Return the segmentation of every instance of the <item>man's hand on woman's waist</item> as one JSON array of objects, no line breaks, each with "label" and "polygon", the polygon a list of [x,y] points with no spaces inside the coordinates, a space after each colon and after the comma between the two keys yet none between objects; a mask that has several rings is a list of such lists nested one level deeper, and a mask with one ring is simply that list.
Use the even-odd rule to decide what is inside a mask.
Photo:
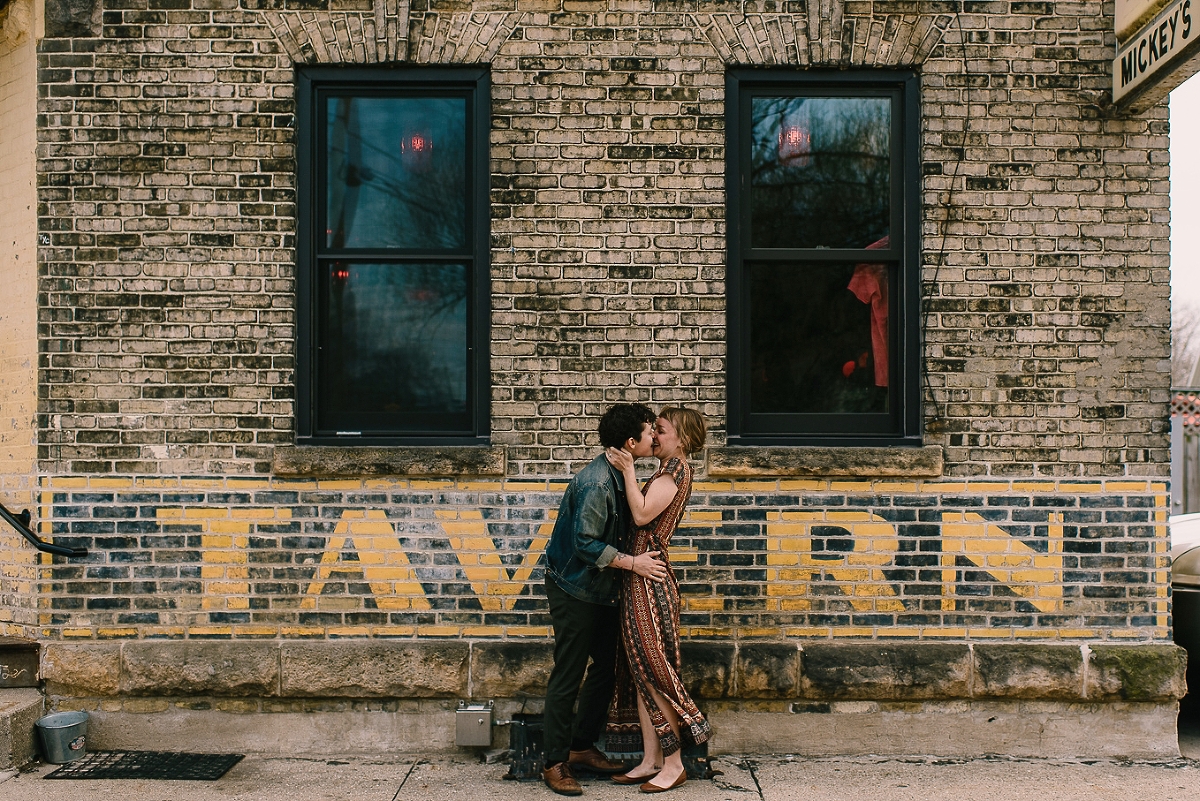
[{"label": "man's hand on woman's waist", "polygon": [[668,570],[664,562],[658,559],[660,551],[649,551],[635,556],[619,552],[610,564],[614,567],[631,571],[638,575],[656,582],[665,580]]}]

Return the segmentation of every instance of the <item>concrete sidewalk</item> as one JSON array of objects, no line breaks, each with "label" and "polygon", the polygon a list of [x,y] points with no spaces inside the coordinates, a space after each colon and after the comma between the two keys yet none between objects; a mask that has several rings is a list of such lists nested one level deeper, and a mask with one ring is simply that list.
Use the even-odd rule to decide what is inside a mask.
[{"label": "concrete sidewalk", "polygon": [[[1200,762],[1187,759],[1153,762],[1014,760],[999,758],[965,760],[926,758],[801,758],[781,756],[713,757],[713,766],[724,773],[713,780],[693,780],[667,795],[672,801],[862,801],[986,801],[991,798],[1018,801],[1129,801],[1192,801],[1200,792]],[[493,799],[560,799],[538,782],[504,781],[507,766],[456,757],[431,757],[292,759],[249,755],[217,782],[196,782],[133,780],[42,780],[55,766],[38,764],[0,783],[0,801],[78,801],[96,796],[127,801],[261,801],[280,799],[291,801],[489,801]],[[634,788],[618,786],[599,778],[584,778],[585,800],[622,801],[644,797]]]}]

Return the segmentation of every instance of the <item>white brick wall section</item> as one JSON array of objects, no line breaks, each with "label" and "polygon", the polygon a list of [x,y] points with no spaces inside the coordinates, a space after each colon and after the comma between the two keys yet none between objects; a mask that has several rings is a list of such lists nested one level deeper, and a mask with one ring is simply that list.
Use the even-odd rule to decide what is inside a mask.
[{"label": "white brick wall section", "polygon": [[[31,27],[33,16],[31,0],[16,0],[0,13],[0,288],[0,404],[0,502],[17,510],[33,506],[36,462],[36,422],[37,310],[35,153],[36,149],[36,57]],[[35,582],[37,553],[5,524],[0,523],[0,597],[7,599],[0,613],[0,634],[28,635],[35,620],[33,587]]]},{"label": "white brick wall section", "polygon": [[0,283],[4,288],[0,311],[0,497],[7,503],[29,504],[31,481],[35,466],[36,360],[36,221],[35,166],[36,58],[30,30],[32,0],[19,0],[0,13],[0,144],[0,273]]}]

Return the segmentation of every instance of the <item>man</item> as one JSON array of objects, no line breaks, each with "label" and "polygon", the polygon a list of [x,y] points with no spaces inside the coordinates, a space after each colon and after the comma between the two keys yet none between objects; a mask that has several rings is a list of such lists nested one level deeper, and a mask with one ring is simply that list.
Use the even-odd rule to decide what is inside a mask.
[{"label": "man", "polygon": [[[575,475],[565,491],[546,553],[546,590],[555,637],[554,665],[548,683],[544,717],[546,767],[542,776],[552,791],[565,795],[581,795],[582,789],[571,770],[572,765],[603,773],[619,773],[625,766],[606,757],[595,745],[604,728],[615,681],[616,649],[619,637],[618,595],[620,584],[616,570],[630,570],[658,582],[666,578],[666,568],[655,550],[636,557],[617,551],[618,538],[629,528],[631,516],[621,474],[610,465],[602,453]],[[652,455],[654,413],[643,404],[616,404],[606,411],[599,423],[600,446],[626,449],[635,459]],[[572,715],[577,698],[579,711]]]}]

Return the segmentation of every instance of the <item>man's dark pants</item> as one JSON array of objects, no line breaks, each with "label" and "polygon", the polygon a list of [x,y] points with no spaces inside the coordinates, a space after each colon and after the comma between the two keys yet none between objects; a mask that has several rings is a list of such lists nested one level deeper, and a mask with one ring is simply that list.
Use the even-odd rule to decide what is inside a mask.
[{"label": "man's dark pants", "polygon": [[[568,760],[569,750],[582,750],[591,746],[603,732],[615,683],[615,656],[619,633],[619,620],[617,607],[582,601],[566,593],[548,578],[546,588],[555,639],[554,665],[548,683],[544,717],[544,737],[547,764]],[[578,698],[578,713],[572,713]],[[589,657],[593,663],[588,670]]]}]

